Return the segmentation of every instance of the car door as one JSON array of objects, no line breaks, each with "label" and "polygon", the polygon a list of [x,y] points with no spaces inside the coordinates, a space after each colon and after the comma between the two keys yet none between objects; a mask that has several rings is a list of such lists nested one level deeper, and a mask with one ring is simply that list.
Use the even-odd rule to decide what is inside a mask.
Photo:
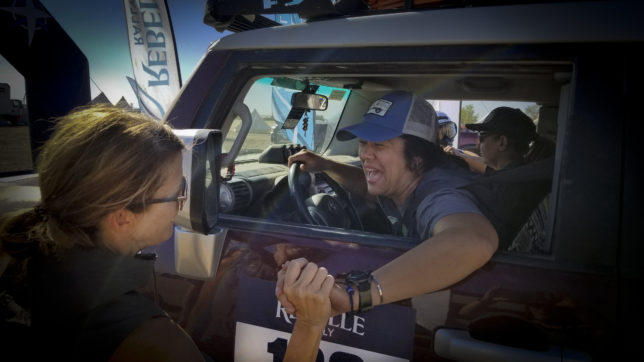
[{"label": "car door", "polygon": [[[607,359],[619,347],[615,332],[620,306],[617,262],[622,206],[624,117],[629,114],[615,111],[624,105],[623,94],[633,50],[626,44],[609,45],[605,54],[597,55],[594,44],[528,44],[511,49],[497,45],[398,47],[394,53],[388,48],[213,50],[204,58],[167,117],[178,128],[220,129],[223,144],[239,112],[232,111],[256,80],[269,75],[293,73],[293,69],[306,69],[313,74],[338,74],[356,64],[367,72],[393,72],[396,68],[408,80],[414,62],[431,66],[448,62],[486,59],[488,70],[506,62],[532,70],[546,64],[545,69],[561,79],[556,88],[557,149],[545,238],[549,246],[545,253],[535,254],[499,250],[489,263],[449,289],[417,297],[358,315],[342,315],[331,318],[320,348],[319,360],[444,360],[576,360]],[[292,221],[248,216],[233,212],[217,214],[217,223],[209,230],[202,230],[205,242],[191,244],[192,258],[199,258],[203,247],[209,256],[202,271],[177,272],[179,246],[168,243],[159,252],[156,288],[161,305],[190,333],[201,349],[217,360],[254,360],[258,355],[279,360],[285,347],[293,317],[287,315],[273,296],[276,273],[283,261],[301,256],[327,267],[332,274],[350,270],[373,270],[417,245],[413,240],[370,232],[306,225]],[[247,197],[255,191],[272,189],[286,165],[258,165],[242,171],[222,154],[223,173],[232,172],[245,177],[234,185],[234,197]],[[444,97],[458,95],[446,87]],[[599,163],[603,177],[594,176]]]}]

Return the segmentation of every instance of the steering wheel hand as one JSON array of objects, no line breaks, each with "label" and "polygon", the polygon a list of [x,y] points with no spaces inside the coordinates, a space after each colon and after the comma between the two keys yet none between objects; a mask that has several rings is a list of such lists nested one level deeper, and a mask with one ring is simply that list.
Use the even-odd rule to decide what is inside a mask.
[{"label": "steering wheel hand", "polygon": [[329,176],[323,172],[317,173],[316,176],[322,178],[330,188],[334,195],[326,192],[310,195],[310,189],[313,181],[310,173],[301,171],[300,166],[301,162],[295,162],[290,165],[288,177],[289,192],[295,201],[297,209],[300,215],[308,224],[347,228],[364,230],[361,220],[349,196],[343,188]]}]

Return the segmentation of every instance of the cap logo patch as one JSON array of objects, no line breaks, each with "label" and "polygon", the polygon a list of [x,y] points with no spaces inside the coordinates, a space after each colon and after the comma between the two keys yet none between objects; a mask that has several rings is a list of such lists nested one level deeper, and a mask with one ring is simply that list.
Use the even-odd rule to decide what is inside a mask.
[{"label": "cap logo patch", "polygon": [[385,115],[392,104],[392,102],[384,99],[379,99],[372,104],[367,112],[367,114],[374,114],[379,116],[383,116]]}]

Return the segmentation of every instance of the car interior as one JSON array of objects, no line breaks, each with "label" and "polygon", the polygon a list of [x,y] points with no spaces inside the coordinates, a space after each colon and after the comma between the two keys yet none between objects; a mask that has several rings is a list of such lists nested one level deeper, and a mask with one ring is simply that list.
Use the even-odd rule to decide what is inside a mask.
[{"label": "car interior", "polygon": [[[392,90],[405,90],[413,92],[431,102],[437,111],[456,104],[452,117],[464,139],[467,132],[460,114],[462,108],[469,104],[477,107],[476,120],[481,121],[492,108],[504,105],[533,110],[538,133],[555,142],[561,100],[566,96],[573,69],[571,63],[566,61],[504,61],[464,62],[420,62],[381,64],[319,64],[312,70],[301,64],[270,65],[272,67],[255,66],[256,75],[249,79],[237,100],[248,108],[253,124],[244,128],[242,118],[231,110],[222,129],[224,139],[222,153],[233,153],[232,148],[239,147],[234,163],[224,161],[222,165],[222,180],[219,201],[221,214],[266,219],[279,222],[313,224],[331,227],[359,229],[369,232],[389,234],[388,223],[379,208],[344,192],[329,176],[313,175],[299,181],[304,200],[295,204],[309,203],[303,208],[294,206],[294,192],[289,192],[288,156],[305,147],[334,160],[360,166],[357,154],[358,140],[339,141],[333,137],[339,129],[361,121],[362,115],[373,101]],[[306,110],[297,114],[294,122],[291,117],[295,108],[288,99],[301,92],[317,94],[329,98],[325,110]],[[328,212],[328,207],[324,194],[332,195],[346,211],[340,217],[335,217]],[[458,142],[458,134],[454,145],[476,152],[476,145]],[[354,220],[352,203],[359,220]]]}]

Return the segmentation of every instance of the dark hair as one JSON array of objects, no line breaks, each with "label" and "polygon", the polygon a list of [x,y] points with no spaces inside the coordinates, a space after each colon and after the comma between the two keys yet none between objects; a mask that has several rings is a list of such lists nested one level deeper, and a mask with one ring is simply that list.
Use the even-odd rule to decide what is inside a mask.
[{"label": "dark hair", "polygon": [[529,150],[525,156],[525,160],[528,162],[534,162],[548,158],[554,156],[556,147],[555,143],[549,139],[542,136],[537,136]]},{"label": "dark hair", "polygon": [[418,176],[438,166],[445,166],[450,164],[454,164],[467,169],[467,163],[459,157],[447,154],[443,150],[440,146],[416,136],[408,135],[405,134],[401,136],[404,142],[404,155],[408,169]]},{"label": "dark hair", "polygon": [[517,156],[517,158],[522,158],[528,151],[530,147],[531,140],[523,138],[516,138],[512,136],[505,135],[508,141],[508,146]]}]

